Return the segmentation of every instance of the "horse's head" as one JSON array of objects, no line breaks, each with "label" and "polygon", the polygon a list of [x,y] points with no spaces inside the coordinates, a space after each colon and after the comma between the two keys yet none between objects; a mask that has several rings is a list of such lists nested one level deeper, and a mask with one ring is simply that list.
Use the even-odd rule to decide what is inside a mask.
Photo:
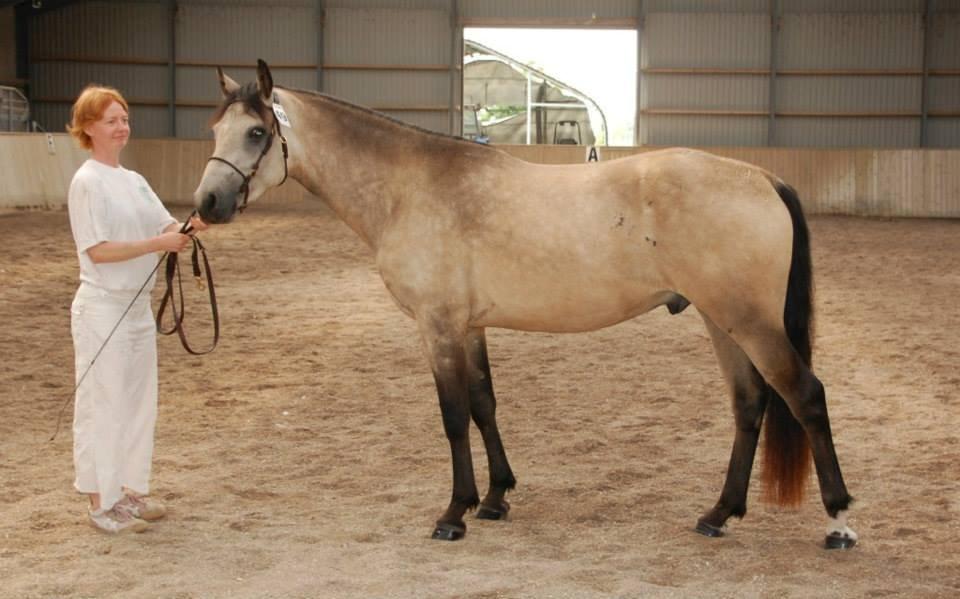
[{"label": "horse's head", "polygon": [[286,159],[278,122],[273,112],[273,82],[268,66],[260,59],[257,69],[257,82],[241,86],[217,69],[220,87],[223,99],[212,120],[215,143],[214,153],[208,162],[193,199],[202,219],[209,223],[226,223],[249,202],[255,201],[269,188],[279,185],[286,177]]}]

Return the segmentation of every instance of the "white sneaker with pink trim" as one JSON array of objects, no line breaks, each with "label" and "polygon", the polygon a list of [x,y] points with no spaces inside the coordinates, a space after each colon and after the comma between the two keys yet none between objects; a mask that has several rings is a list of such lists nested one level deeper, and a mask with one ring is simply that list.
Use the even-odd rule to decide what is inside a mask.
[{"label": "white sneaker with pink trim", "polygon": [[114,507],[108,510],[101,509],[97,510],[89,510],[88,515],[91,525],[100,530],[112,534],[117,534],[127,532],[142,533],[150,527],[147,522],[135,516],[130,509],[122,505],[118,502]]},{"label": "white sneaker with pink trim", "polygon": [[137,495],[127,491],[119,501],[117,505],[121,505],[130,511],[132,515],[146,521],[153,521],[163,518],[166,514],[166,507],[161,503],[144,496]]}]

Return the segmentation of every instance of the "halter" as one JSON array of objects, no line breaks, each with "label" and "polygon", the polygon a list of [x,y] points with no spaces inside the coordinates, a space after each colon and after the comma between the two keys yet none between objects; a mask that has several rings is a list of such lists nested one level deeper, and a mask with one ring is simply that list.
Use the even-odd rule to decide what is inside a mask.
[{"label": "halter", "polygon": [[252,179],[257,173],[262,160],[271,148],[275,136],[279,137],[281,141],[284,169],[284,175],[279,185],[281,185],[286,181],[288,173],[287,165],[288,153],[287,141],[281,132],[279,123],[275,116],[273,123],[273,130],[270,134],[264,147],[256,161],[255,161],[249,174],[245,175],[238,167],[226,159],[215,156],[208,157],[208,163],[211,161],[217,161],[225,164],[231,168],[242,177],[242,182],[237,193],[243,193],[243,199],[242,204],[238,207],[238,211],[242,213],[247,206],[250,189],[249,184]]}]

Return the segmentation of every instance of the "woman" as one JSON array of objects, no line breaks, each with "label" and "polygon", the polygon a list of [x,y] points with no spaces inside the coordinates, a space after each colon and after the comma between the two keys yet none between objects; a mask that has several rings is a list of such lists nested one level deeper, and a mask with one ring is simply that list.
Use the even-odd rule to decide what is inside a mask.
[{"label": "woman", "polygon": [[[149,521],[164,517],[166,509],[159,503],[147,498],[157,409],[157,368],[156,335],[149,297],[155,278],[150,276],[162,252],[178,252],[187,247],[191,237],[179,232],[181,225],[168,212],[142,176],[120,166],[119,157],[130,136],[128,104],[116,89],[88,85],[75,102],[68,131],[92,156],[76,171],[70,186],[68,200],[71,227],[79,258],[80,284],[72,305],[71,329],[74,343],[76,376],[91,368],[76,392],[74,423],[75,489],[89,496],[89,520],[94,527],[110,533],[147,530]],[[190,223],[198,232],[208,226],[195,217]],[[121,323],[107,344],[103,345],[117,323]]]}]

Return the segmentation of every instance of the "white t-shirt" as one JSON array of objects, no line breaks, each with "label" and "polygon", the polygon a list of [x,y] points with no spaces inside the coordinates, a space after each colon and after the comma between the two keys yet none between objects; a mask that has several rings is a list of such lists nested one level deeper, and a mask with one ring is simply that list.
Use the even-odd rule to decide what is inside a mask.
[{"label": "white t-shirt", "polygon": [[[127,261],[95,264],[86,253],[89,248],[105,241],[137,241],[157,236],[169,225],[177,222],[164,207],[145,179],[137,173],[122,167],[113,167],[89,158],[78,170],[72,179],[68,196],[70,222],[79,257],[81,282],[112,291],[138,291],[157,264],[159,256],[151,253]],[[154,279],[147,283],[147,291],[153,287]]]}]

